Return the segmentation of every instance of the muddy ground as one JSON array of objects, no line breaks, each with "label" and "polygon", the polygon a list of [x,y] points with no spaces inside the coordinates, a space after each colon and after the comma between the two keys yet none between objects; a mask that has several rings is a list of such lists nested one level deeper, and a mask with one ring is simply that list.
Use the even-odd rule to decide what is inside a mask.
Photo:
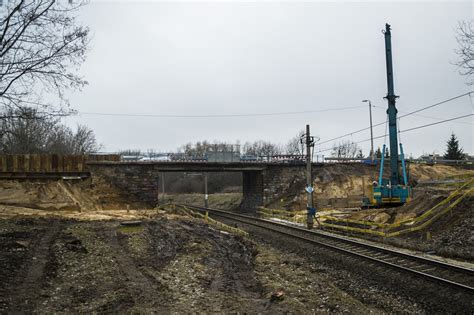
[{"label": "muddy ground", "polygon": [[[151,219],[145,219],[140,227],[123,227],[118,220],[101,220],[83,221],[54,217],[15,217],[0,220],[0,292],[0,313],[19,312],[26,313],[139,312],[261,312],[265,313],[304,312],[349,312],[353,313],[384,312],[383,308],[366,305],[357,298],[334,284],[323,270],[314,265],[309,265],[299,256],[256,243],[246,238],[213,228],[199,220],[171,215],[159,214]],[[282,290],[283,296],[279,297],[274,293]]]}]

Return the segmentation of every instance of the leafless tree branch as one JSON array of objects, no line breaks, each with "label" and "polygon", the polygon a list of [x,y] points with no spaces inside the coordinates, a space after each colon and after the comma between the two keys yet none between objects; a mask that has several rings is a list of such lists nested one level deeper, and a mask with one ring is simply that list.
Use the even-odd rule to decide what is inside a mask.
[{"label": "leafless tree branch", "polygon": [[[6,12],[0,18],[0,104],[4,111],[14,108],[19,108],[23,106],[42,103],[40,112],[63,115],[71,113],[68,102],[64,95],[66,90],[71,90],[81,89],[87,82],[75,72],[85,59],[87,50],[89,29],[78,24],[77,15],[78,10],[86,3],[81,0],[73,1],[39,0],[15,0],[6,2]],[[44,103],[43,99],[49,100]]]},{"label": "leafless tree branch", "polygon": [[472,76],[474,73],[474,23],[471,19],[470,21],[463,21],[459,22],[456,31],[456,39],[459,47],[455,51],[460,60],[454,63],[458,68],[460,74],[466,76],[468,79],[468,85],[472,85],[474,84]]}]

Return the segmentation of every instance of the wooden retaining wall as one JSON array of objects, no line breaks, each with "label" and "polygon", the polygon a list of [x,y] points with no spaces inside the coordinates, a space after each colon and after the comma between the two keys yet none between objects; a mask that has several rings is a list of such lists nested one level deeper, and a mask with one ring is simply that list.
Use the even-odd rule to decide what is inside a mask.
[{"label": "wooden retaining wall", "polygon": [[27,154],[25,155],[0,155],[0,172],[15,173],[74,173],[89,172],[86,161],[120,161],[120,155],[73,155],[41,154]]}]

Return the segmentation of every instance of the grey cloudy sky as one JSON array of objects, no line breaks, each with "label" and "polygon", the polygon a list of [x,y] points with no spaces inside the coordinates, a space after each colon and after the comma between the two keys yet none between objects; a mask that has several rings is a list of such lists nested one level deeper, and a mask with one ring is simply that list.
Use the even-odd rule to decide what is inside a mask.
[{"label": "grey cloudy sky", "polygon": [[[82,92],[71,95],[71,105],[83,114],[66,119],[68,124],[85,124],[93,128],[106,151],[130,148],[172,150],[185,143],[200,140],[242,142],[262,139],[284,144],[308,123],[322,141],[368,126],[368,107],[360,100],[369,98],[374,103],[374,123],[385,121],[386,83],[383,29],[386,22],[391,23],[396,94],[400,95],[397,105],[401,114],[438,102],[469,91],[466,81],[451,63],[457,60],[454,32],[458,21],[473,19],[472,1],[415,2],[231,2],[92,1],[81,13],[83,23],[89,25],[93,34],[90,52],[81,72],[90,83]],[[426,152],[442,152],[452,131],[458,136],[465,151],[473,153],[473,121],[472,117],[402,134],[401,139],[407,152],[416,155]],[[448,118],[473,113],[473,101],[466,97],[420,113],[431,117],[411,116],[400,120],[402,130]],[[96,113],[179,115],[251,114],[334,109],[343,107],[358,107],[349,110],[275,116],[210,118],[119,117],[85,114]],[[368,131],[345,138],[354,141],[366,139],[371,135]],[[373,130],[376,136],[384,133],[384,125]],[[370,142],[359,144],[367,153]],[[375,141],[376,146],[382,146],[383,138]],[[332,144],[326,143],[321,148],[328,148]]]}]

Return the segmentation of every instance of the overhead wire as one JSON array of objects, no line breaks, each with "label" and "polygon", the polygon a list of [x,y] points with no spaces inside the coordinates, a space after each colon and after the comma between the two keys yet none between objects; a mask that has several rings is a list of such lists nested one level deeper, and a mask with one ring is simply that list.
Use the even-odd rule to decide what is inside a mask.
[{"label": "overhead wire", "polygon": [[[474,116],[474,114],[469,114],[451,118],[440,121],[427,124],[414,127],[403,130],[400,130],[399,133],[402,133],[411,131],[428,127],[435,125],[452,121],[472,116]],[[373,137],[374,140],[386,137],[388,134],[386,130],[385,134]],[[370,141],[372,139],[370,138],[362,140],[355,142],[352,143],[354,144],[358,144],[364,142]],[[332,148],[325,148],[327,149],[323,149],[316,152],[317,153],[325,152],[334,149]]]},{"label": "overhead wire", "polygon": [[[439,121],[444,119],[442,118],[426,115],[418,114],[412,114],[415,116],[425,118],[436,120]],[[474,125],[474,123],[469,122],[465,121],[456,121],[456,123],[470,125]],[[408,113],[400,110],[397,110],[401,113]],[[381,107],[376,107],[379,108]]]},{"label": "overhead wire", "polygon": [[[470,95],[474,92],[473,91],[469,91],[469,92],[464,93],[448,99],[439,102],[419,109],[411,112],[409,112],[398,117],[399,118],[401,118],[416,114],[416,113],[438,106],[447,103],[465,96],[467,95],[472,96]],[[370,129],[370,125],[369,127],[364,128],[353,131],[349,133],[320,142],[319,144],[322,144],[334,141],[348,136],[352,136],[354,134]],[[382,122],[372,125],[372,128],[375,127],[381,126],[381,125],[385,124],[385,122]]]},{"label": "overhead wire", "polygon": [[449,102],[471,94],[472,92],[471,90],[470,92],[464,93],[446,100],[436,103],[432,105],[427,106],[411,112],[409,112],[403,115],[399,116],[399,118],[402,118],[407,116],[412,115],[421,111],[423,111],[431,108],[437,106],[444,104]]},{"label": "overhead wire", "polygon": [[257,113],[235,114],[217,114],[195,115],[183,115],[161,114],[133,114],[121,113],[87,112],[78,112],[78,114],[83,115],[113,116],[134,117],[148,117],[171,118],[213,118],[236,117],[248,117],[271,116],[292,115],[299,114],[318,113],[323,112],[338,111],[354,109],[358,108],[365,107],[365,104],[360,106],[353,106],[347,107],[331,108],[316,110],[299,111],[281,112]]}]

